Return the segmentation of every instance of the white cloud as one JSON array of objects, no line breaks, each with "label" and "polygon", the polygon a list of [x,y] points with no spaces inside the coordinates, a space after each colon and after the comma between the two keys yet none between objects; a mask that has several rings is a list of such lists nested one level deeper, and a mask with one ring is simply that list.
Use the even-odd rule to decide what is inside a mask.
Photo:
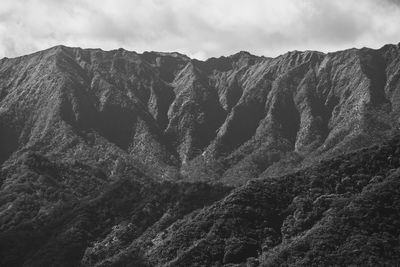
[{"label": "white cloud", "polygon": [[334,0],[247,0],[68,0],[0,0],[0,57],[11,57],[25,54],[60,44],[84,47],[99,47],[105,49],[115,49],[120,47],[141,52],[146,50],[163,51],[176,51],[200,58],[231,54],[241,50],[246,50],[256,54],[272,56],[294,49],[300,50],[309,49],[328,51],[363,46],[378,47],[386,43],[396,43],[400,41],[400,15],[399,0]]}]

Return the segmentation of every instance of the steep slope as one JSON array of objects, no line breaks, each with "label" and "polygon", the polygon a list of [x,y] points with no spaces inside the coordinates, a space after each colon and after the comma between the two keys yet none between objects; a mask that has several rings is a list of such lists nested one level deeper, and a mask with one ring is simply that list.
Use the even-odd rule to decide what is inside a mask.
[{"label": "steep slope", "polygon": [[370,144],[386,136],[388,131],[397,126],[399,75],[398,45],[388,45],[378,50],[366,49],[354,49],[326,54],[311,51],[301,52],[294,51],[275,58],[257,57],[245,52],[226,57],[214,58],[204,61],[192,60],[181,54],[148,52],[139,54],[121,49],[107,52],[97,49],[70,48],[61,46],[16,59],[2,59],[0,63],[0,113],[1,145],[0,162],[4,162],[15,152],[25,149],[32,149],[61,159],[72,158],[85,162],[101,162],[108,174],[113,173],[123,165],[138,166],[159,179],[213,180],[221,180],[226,183],[237,185],[262,173],[275,174],[311,164],[317,158],[325,158]]},{"label": "steep slope", "polygon": [[[339,154],[373,142],[385,136],[385,132],[397,124],[392,103],[393,99],[386,95],[384,87],[398,88],[398,84],[387,84],[385,71],[386,61],[381,54],[389,48],[385,47],[378,51],[366,49],[358,50],[354,49],[325,55],[314,52],[293,52],[274,59],[270,59],[251,67],[248,72],[254,75],[246,75],[242,82],[247,87],[238,103],[233,109],[218,133],[214,146],[209,147],[209,151],[225,156],[221,158],[223,172],[222,179],[229,183],[236,184],[244,181],[242,177],[256,177],[261,173],[276,174],[289,169],[291,164],[295,166],[306,165],[314,160]],[[390,49],[398,51],[398,47],[390,47]],[[209,162],[215,162],[212,156]]]}]

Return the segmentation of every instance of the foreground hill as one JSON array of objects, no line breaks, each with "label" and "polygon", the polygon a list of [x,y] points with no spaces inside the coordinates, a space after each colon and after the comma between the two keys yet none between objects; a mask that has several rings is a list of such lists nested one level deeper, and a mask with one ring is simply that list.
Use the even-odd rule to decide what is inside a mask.
[{"label": "foreground hill", "polygon": [[83,260],[83,265],[108,266],[217,266],[328,266],[396,266],[400,261],[400,134],[389,142],[335,158],[299,172],[277,178],[265,178],[250,182],[244,186],[235,190],[226,197],[205,208],[195,211],[166,227],[161,227],[163,221],[151,226],[145,233],[138,237],[129,238],[129,233],[135,228],[129,224],[118,224],[103,240],[94,242],[86,251]]},{"label": "foreground hill", "polygon": [[[400,135],[396,134],[390,141],[322,162],[298,172],[280,177],[253,180],[229,193],[231,189],[220,185],[210,185],[199,183],[139,182],[135,174],[118,180],[105,188],[97,197],[88,197],[81,200],[66,197],[48,208],[42,204],[51,201],[42,196],[40,202],[32,193],[36,189],[23,184],[0,197],[3,204],[17,197],[1,214],[0,257],[1,266],[223,266],[396,266],[400,261],[400,209]],[[31,154],[26,160],[36,171],[51,170],[49,163]],[[56,183],[47,174],[38,178],[50,183]],[[33,176],[35,172],[27,172]]]}]

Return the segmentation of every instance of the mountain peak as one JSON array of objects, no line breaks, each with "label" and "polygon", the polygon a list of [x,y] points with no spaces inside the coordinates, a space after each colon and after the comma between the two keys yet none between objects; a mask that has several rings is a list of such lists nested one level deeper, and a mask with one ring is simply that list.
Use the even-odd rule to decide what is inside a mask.
[{"label": "mountain peak", "polygon": [[244,58],[259,58],[259,57],[254,55],[247,51],[240,51],[234,54],[229,56],[231,58],[236,61],[237,60]]}]

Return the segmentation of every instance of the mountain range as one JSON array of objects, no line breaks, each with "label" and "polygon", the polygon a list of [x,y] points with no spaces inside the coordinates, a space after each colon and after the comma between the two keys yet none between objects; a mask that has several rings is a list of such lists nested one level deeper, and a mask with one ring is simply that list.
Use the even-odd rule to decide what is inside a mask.
[{"label": "mountain range", "polygon": [[379,49],[352,49],[331,53],[293,51],[274,58],[255,56],[247,52],[202,61],[177,53],[145,52],[141,54],[121,49],[109,51],[58,46],[26,56],[0,59],[0,265],[7,266],[324,266],[393,266],[399,263],[399,206],[400,145],[399,140],[400,88],[400,45],[386,45]]}]

